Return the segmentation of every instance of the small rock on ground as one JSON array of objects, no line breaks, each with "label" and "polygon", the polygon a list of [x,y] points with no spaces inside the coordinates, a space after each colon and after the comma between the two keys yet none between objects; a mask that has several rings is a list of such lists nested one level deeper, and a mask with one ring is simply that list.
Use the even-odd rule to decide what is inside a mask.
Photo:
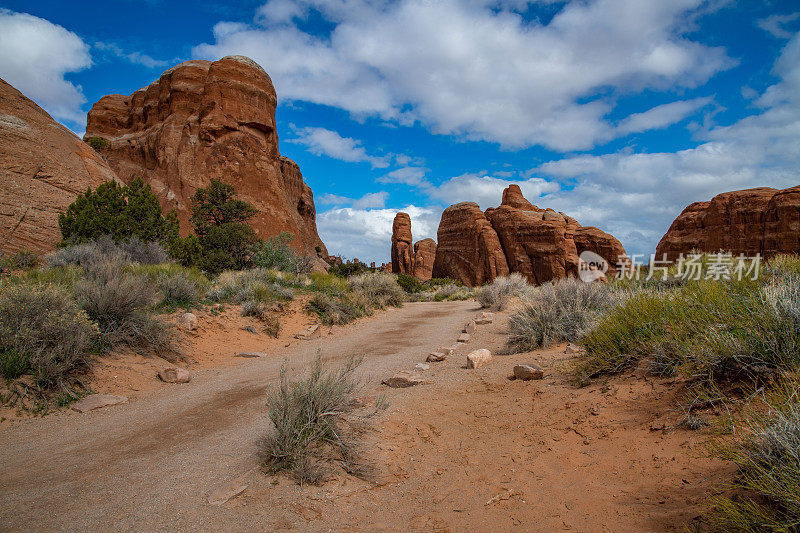
[{"label": "small rock on ground", "polygon": [[421,363],[416,363],[414,367],[415,370],[419,370],[423,371],[431,369],[429,364]]},{"label": "small rock on ground", "polygon": [[104,394],[93,394],[75,402],[71,408],[77,412],[84,413],[95,409],[128,402],[127,398],[123,396],[110,395]]},{"label": "small rock on ground", "polygon": [[427,356],[426,361],[429,362],[440,362],[445,360],[446,359],[446,355],[444,353],[440,352],[432,352]]},{"label": "small rock on ground", "polygon": [[235,357],[250,358],[254,358],[263,357],[267,356],[265,352],[253,352],[248,351],[244,352],[239,352],[235,354]]},{"label": "small rock on ground", "polygon": [[455,352],[456,348],[454,347],[440,347],[436,352],[444,354],[446,356],[451,355]]},{"label": "small rock on ground", "polygon": [[321,330],[318,324],[308,326],[295,335],[295,338],[303,340],[307,340],[320,337],[321,335]]},{"label": "small rock on ground", "polygon": [[481,318],[493,318],[494,314],[495,313],[489,312],[482,312],[481,314]]},{"label": "small rock on ground", "polygon": [[467,367],[472,369],[477,368],[484,365],[489,363],[492,359],[492,353],[487,349],[480,349],[474,351],[467,355]]},{"label": "small rock on ground", "polygon": [[578,353],[583,351],[583,348],[580,347],[570,343],[566,346],[564,354],[573,354]]},{"label": "small rock on ground", "polygon": [[216,490],[209,494],[208,499],[209,504],[214,505],[222,505],[232,498],[240,494],[247,489],[248,485],[243,483],[237,483],[235,482]]},{"label": "small rock on ground", "polygon": [[424,382],[421,378],[408,374],[401,373],[391,377],[383,381],[382,384],[394,388],[405,388],[422,384]]},{"label": "small rock on ground", "polygon": [[191,380],[191,376],[188,370],[177,367],[169,367],[158,372],[158,375],[161,380],[168,383],[187,383]]},{"label": "small rock on ground", "polygon": [[180,316],[178,320],[179,326],[186,331],[193,331],[197,329],[198,323],[198,318],[195,314],[187,312]]},{"label": "small rock on ground", "polygon": [[474,324],[481,325],[490,324],[493,322],[492,318],[478,318],[474,320]]},{"label": "small rock on ground", "polygon": [[544,374],[542,368],[534,364],[519,364],[514,366],[513,370],[514,378],[522,380],[538,380],[543,378]]},{"label": "small rock on ground", "polygon": [[476,329],[476,324],[475,320],[472,320],[466,324],[463,329],[463,332],[470,335],[474,333]]},{"label": "small rock on ground", "polygon": [[471,338],[470,334],[464,333],[460,335],[457,340],[460,343],[465,343],[469,342],[470,338]]}]

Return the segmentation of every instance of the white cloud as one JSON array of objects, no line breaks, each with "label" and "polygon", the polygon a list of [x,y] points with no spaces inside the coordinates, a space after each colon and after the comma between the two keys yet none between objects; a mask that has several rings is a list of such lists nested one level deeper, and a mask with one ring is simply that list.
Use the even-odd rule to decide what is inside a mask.
[{"label": "white cloud", "polygon": [[431,185],[425,178],[428,169],[423,167],[407,166],[392,171],[387,174],[376,179],[377,182],[387,184],[404,184],[415,187],[430,187]]},{"label": "white cloud", "polygon": [[80,108],[86,101],[80,86],[75,85],[64,78],[65,74],[82,70],[92,65],[88,46],[78,35],[39,17],[0,9],[0,77],[37,103],[57,119],[71,121],[79,125],[85,125],[86,115]]},{"label": "white cloud", "polygon": [[367,162],[374,168],[384,168],[389,166],[389,158],[385,156],[379,157],[369,155],[359,140],[342,136],[334,131],[318,127],[295,128],[296,138],[288,139],[287,142],[299,144],[306,146],[309,152],[315,155],[324,155],[336,159],[348,162]]},{"label": "white cloud", "polygon": [[117,45],[113,43],[96,42],[94,45],[96,49],[112,54],[117,57],[124,59],[132,63],[144,66],[148,68],[154,68],[167,66],[168,62],[164,60],[158,60],[146,54],[143,54],[137,51],[131,52],[127,52]]},{"label": "white cloud", "polygon": [[763,19],[757,21],[758,26],[772,35],[777,38],[784,39],[788,39],[792,37],[793,33],[785,28],[786,25],[800,18],[800,12],[784,15],[778,14],[769,16]]},{"label": "white cloud", "polygon": [[539,178],[533,178],[525,180],[509,180],[490,175],[480,174],[465,174],[447,180],[438,186],[429,188],[425,191],[430,197],[443,202],[448,205],[467,201],[476,202],[484,209],[499,205],[502,197],[502,191],[512,183],[516,183],[520,186],[525,197],[534,204],[541,195],[546,193],[560,190],[560,186],[557,182],[549,181]]},{"label": "white cloud", "polygon": [[390,253],[392,223],[397,212],[402,211],[409,213],[412,221],[412,231],[415,242],[424,238],[435,238],[441,216],[441,210],[436,208],[426,208],[410,205],[400,209],[371,209],[341,208],[328,210],[317,215],[317,225],[321,237],[332,254],[343,255],[349,258],[357,257],[367,263],[374,261],[380,263],[388,260]]},{"label": "white cloud", "polygon": [[711,97],[703,97],[690,100],[678,101],[660,105],[643,112],[630,115],[620,122],[616,129],[617,133],[624,135],[626,134],[663,128],[680,121],[694,113],[699,109],[708,105],[711,101]]},{"label": "white cloud", "polygon": [[318,202],[322,204],[343,206],[348,205],[356,209],[384,208],[389,195],[385,190],[372,193],[368,193],[360,198],[356,199],[328,193],[322,195],[318,198]]},{"label": "white cloud", "polygon": [[[214,28],[215,42],[194,47],[195,57],[215,58],[232,53],[249,55],[265,67],[274,80],[280,97],[339,107],[359,116],[377,116],[403,125],[419,120],[436,133],[451,134],[518,147],[539,144],[558,151],[585,149],[614,138],[614,127],[604,118],[613,108],[613,98],[585,101],[600,88],[610,88],[619,93],[646,88],[661,90],[697,86],[715,73],[734,64],[721,48],[706,47],[681,35],[680,22],[703,5],[702,0],[595,0],[567,3],[547,25],[526,21],[506,3],[405,0],[394,2],[347,0],[299,0],[292,5],[283,0],[263,5],[253,25],[219,24]],[[293,22],[315,9],[334,26],[328,37],[307,34]]]}]

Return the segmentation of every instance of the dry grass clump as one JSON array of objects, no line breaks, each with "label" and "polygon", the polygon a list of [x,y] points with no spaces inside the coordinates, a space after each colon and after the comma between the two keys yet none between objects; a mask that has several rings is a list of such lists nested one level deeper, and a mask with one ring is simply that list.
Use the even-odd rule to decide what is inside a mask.
[{"label": "dry grass clump", "polygon": [[275,304],[269,304],[254,300],[250,300],[242,304],[242,316],[251,316],[263,323],[263,332],[277,339],[281,329],[281,325],[277,314],[280,310],[280,306]]},{"label": "dry grass clump", "polygon": [[68,390],[72,372],[86,364],[86,356],[98,335],[98,328],[77,305],[65,290],[52,284],[41,285],[27,283],[4,287],[0,296],[0,368],[4,377],[13,379],[30,372],[35,382],[42,388]]},{"label": "dry grass clump", "polygon": [[502,276],[495,278],[493,282],[479,288],[475,292],[475,296],[482,307],[495,310],[503,310],[510,300],[515,297],[522,298],[526,297],[533,288],[528,284],[526,279],[521,274],[513,273],[508,276]]},{"label": "dry grass clump", "polygon": [[509,334],[507,343],[513,352],[526,352],[562,341],[578,342],[582,336],[612,304],[612,293],[606,285],[599,283],[587,283],[571,278],[543,285],[527,292],[524,305],[509,317]]},{"label": "dry grass clump", "polygon": [[405,298],[405,292],[398,283],[396,276],[382,272],[366,272],[348,278],[348,282],[352,288],[353,292],[358,294],[365,300],[366,306],[369,310],[379,309],[383,309],[390,306],[395,307],[401,307]]},{"label": "dry grass clump", "polygon": [[88,266],[108,261],[135,263],[146,265],[156,265],[170,262],[170,257],[161,245],[155,242],[147,242],[134,237],[124,241],[116,242],[109,236],[105,236],[95,241],[72,245],[61,248],[45,257],[46,264],[51,267],[63,267],[71,265]]},{"label": "dry grass clump", "polygon": [[260,268],[238,271],[226,271],[219,275],[206,295],[209,300],[217,302],[226,302],[241,303],[249,300],[253,300],[266,302],[276,300],[291,300],[295,295],[289,286],[292,282],[285,273],[273,270]]},{"label": "dry grass clump", "polygon": [[366,315],[367,310],[363,302],[354,301],[353,295],[346,295],[334,297],[324,293],[317,293],[312,297],[307,306],[308,311],[319,316],[323,323],[329,325],[341,325],[350,323],[357,319]]},{"label": "dry grass clump", "polygon": [[319,484],[327,478],[336,463],[350,474],[360,477],[368,477],[374,467],[364,453],[363,437],[368,428],[367,421],[386,405],[380,400],[372,410],[368,410],[355,398],[360,386],[354,374],[362,359],[352,357],[337,371],[326,370],[323,366],[321,355],[319,353],[306,378],[289,382],[286,365],[282,367],[279,385],[271,390],[267,401],[268,413],[272,426],[267,434],[259,443],[259,453],[267,468],[274,472],[287,472],[299,483]]}]

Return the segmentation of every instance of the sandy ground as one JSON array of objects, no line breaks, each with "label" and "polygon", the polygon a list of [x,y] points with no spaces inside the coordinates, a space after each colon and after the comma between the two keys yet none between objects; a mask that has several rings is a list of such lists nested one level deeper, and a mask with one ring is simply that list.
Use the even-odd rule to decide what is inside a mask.
[{"label": "sandy ground", "polygon": [[[290,341],[291,328],[276,342],[238,329],[241,318],[201,316],[202,329],[187,345],[194,377],[188,385],[167,385],[155,381],[151,367],[113,366],[131,359],[124,356],[97,374],[110,392],[124,393],[131,402],[83,414],[66,410],[43,418],[8,421],[0,427],[0,530],[93,530],[136,531],[171,530],[379,530],[660,531],[681,530],[700,514],[704,501],[731,470],[703,456],[708,433],[675,427],[682,414],[676,409],[683,383],[634,373],[602,380],[578,389],[564,377],[570,356],[560,347],[528,354],[500,355],[505,338],[506,314],[498,315],[454,355],[423,373],[427,384],[405,389],[388,389],[379,382],[399,370],[409,370],[432,349],[453,344],[466,320],[480,312],[474,302],[410,303],[402,309],[385,312],[313,341]],[[381,472],[372,484],[342,474],[321,487],[299,487],[286,478],[265,475],[258,469],[255,442],[268,428],[264,402],[267,387],[274,382],[285,356],[296,373],[311,361],[319,349],[326,360],[339,361],[351,354],[364,355],[365,394],[385,393],[392,405],[378,420],[374,451]],[[547,369],[544,380],[524,382],[509,379],[514,364],[533,361]],[[496,354],[491,364],[473,371],[464,367],[466,352],[486,347]],[[246,485],[244,492],[220,505],[209,505],[208,496]],[[270,355],[255,359],[233,358],[236,351],[257,349]],[[293,328],[299,329],[306,317],[297,316]],[[130,384],[131,375],[141,375],[141,383]]]}]

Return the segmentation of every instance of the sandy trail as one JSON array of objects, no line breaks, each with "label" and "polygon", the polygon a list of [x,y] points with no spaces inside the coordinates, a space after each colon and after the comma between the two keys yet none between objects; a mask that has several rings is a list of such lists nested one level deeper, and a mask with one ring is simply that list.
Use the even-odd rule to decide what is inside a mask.
[{"label": "sandy trail", "polygon": [[[284,478],[273,478],[258,471],[254,443],[268,427],[263,403],[267,386],[276,379],[285,354],[296,371],[308,363],[322,347],[325,359],[337,360],[353,354],[366,356],[361,370],[369,377],[368,391],[388,391],[378,381],[423,360],[430,349],[452,345],[467,318],[478,314],[475,302],[411,304],[348,328],[339,335],[296,344],[267,358],[244,360],[241,365],[200,371],[188,385],[168,387],[125,404],[83,414],[65,412],[40,419],[23,420],[3,427],[0,442],[0,530],[218,530],[425,530],[642,531],[679,530],[700,512],[702,500],[725,471],[717,463],[697,457],[706,435],[681,429],[659,430],[673,425],[678,415],[672,412],[681,383],[627,375],[577,390],[562,376],[563,349],[496,357],[491,365],[474,371],[464,369],[464,353],[483,346],[499,352],[505,337],[505,316],[479,329],[468,346],[424,374],[430,384],[387,392],[392,407],[381,419],[375,450],[382,474],[374,485],[343,475],[321,487],[299,487]],[[515,362],[538,361],[548,372],[540,382],[509,381],[508,376]],[[237,480],[249,485],[244,493],[220,506],[208,505],[208,494]]]}]

